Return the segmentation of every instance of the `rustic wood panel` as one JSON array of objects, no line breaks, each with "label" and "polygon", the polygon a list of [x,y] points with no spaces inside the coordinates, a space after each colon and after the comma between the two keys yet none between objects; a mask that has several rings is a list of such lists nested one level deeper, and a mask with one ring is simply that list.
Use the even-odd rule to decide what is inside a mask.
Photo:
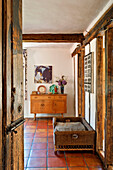
[{"label": "rustic wood panel", "polygon": [[[0,90],[1,95],[0,99],[0,103],[2,100],[2,104],[0,104],[0,117],[1,121],[0,126],[0,140],[1,154],[0,157],[0,166],[3,166],[0,169],[4,169],[8,170],[12,169],[17,170],[24,169],[24,165],[23,138],[24,137],[23,132],[23,126],[19,127],[17,130],[18,134],[10,133],[7,136],[6,131],[6,129],[8,125],[9,125],[19,117],[23,117],[23,109],[19,113],[18,108],[19,104],[23,105],[23,87],[22,83],[23,79],[23,63],[22,58],[23,60],[22,53],[22,20],[22,1],[20,0],[17,1],[13,0],[2,0],[4,1],[0,1],[0,13],[1,13],[0,18],[0,50],[1,66],[0,75],[1,73]],[[14,100],[11,99],[13,92],[12,92],[14,87],[18,88],[17,89],[17,96],[15,96]],[[1,114],[2,112],[2,105],[3,107],[3,115]],[[13,65],[15,66],[15,70],[13,69]],[[1,26],[3,26],[3,31]],[[2,2],[3,4],[2,6],[1,4]],[[14,81],[16,82],[14,85]],[[14,102],[16,103],[14,106]],[[3,49],[3,54],[2,52]],[[16,63],[15,61],[16,58]],[[1,85],[2,82],[2,87]]]},{"label": "rustic wood panel", "polygon": [[81,99],[81,110],[82,116],[84,119],[85,115],[85,97],[84,84],[84,58],[85,54],[85,50],[84,47],[81,51],[81,92],[82,90]]},{"label": "rustic wood panel", "polygon": [[2,155],[2,166],[4,170],[7,167],[6,162],[7,164],[6,145],[6,136],[5,132],[7,116],[7,44],[6,46],[7,42],[7,4],[6,0],[3,0],[2,3],[3,3],[2,6],[2,25],[4,29],[2,31],[2,51],[3,49],[2,58],[2,102],[3,110],[2,125],[3,123],[2,128],[2,152],[3,150]]},{"label": "rustic wood panel", "polygon": [[0,169],[2,169],[2,1],[0,1]]},{"label": "rustic wood panel", "polygon": [[47,42],[51,43],[49,42],[58,42],[56,43],[66,42],[64,43],[69,42],[67,43],[72,42],[81,43],[84,39],[83,33],[78,33],[80,34],[23,34],[23,42],[43,42],[41,43],[46,42],[47,44]]},{"label": "rustic wood panel", "polygon": [[103,150],[103,130],[102,132],[103,128],[102,130],[103,118],[102,120],[103,116],[102,118],[103,112],[103,37],[98,37],[97,40],[97,46],[96,50],[97,48],[96,54],[97,58],[96,56],[96,81],[97,79],[96,84],[96,100],[97,110],[96,119],[97,117],[96,126],[97,135],[97,139],[96,143],[97,141],[96,147],[97,153],[99,150]]},{"label": "rustic wood panel", "polygon": [[81,98],[82,100],[81,96],[82,94],[81,87],[81,74],[82,60],[80,52],[78,55],[78,115],[81,116],[82,115],[81,110],[82,105],[81,104]]},{"label": "rustic wood panel", "polygon": [[[6,48],[7,46],[6,51],[6,72],[7,88],[6,86],[7,92],[7,106],[6,121],[6,125],[7,127],[10,123],[11,124],[12,119],[11,114],[11,0],[7,0],[7,7],[6,5],[7,11],[7,15],[5,16],[7,16],[6,20],[7,18],[6,24],[7,22],[7,26],[6,35],[7,35],[6,39],[7,37],[6,42]],[[12,145],[11,138],[11,133],[8,135],[6,135],[6,152],[8,153],[4,153],[7,155],[6,159],[7,157],[6,163],[7,169],[10,170],[11,168],[11,155],[12,157],[11,152],[11,143]]]},{"label": "rustic wood panel", "polygon": [[106,149],[105,147],[106,151],[105,155],[106,161],[106,165],[112,164],[113,162],[113,28],[109,29],[108,29],[105,34],[105,39],[106,43],[105,50],[105,61],[106,65],[105,74],[106,78],[105,83],[105,87],[106,103],[106,119],[105,117],[106,123]]},{"label": "rustic wood panel", "polygon": [[[12,79],[12,90],[15,89],[14,98],[15,99],[14,101],[12,115],[13,113],[13,121],[14,121],[24,116],[23,113],[23,108],[24,110],[23,103],[23,65],[22,46],[22,0],[17,0],[19,1],[12,0],[12,22],[13,20],[12,27]],[[21,125],[21,126],[17,128],[17,134],[14,134],[13,132],[13,169],[16,170],[24,169],[24,153],[23,136],[24,138],[23,131],[23,125]],[[18,109],[21,108],[20,110]]]}]

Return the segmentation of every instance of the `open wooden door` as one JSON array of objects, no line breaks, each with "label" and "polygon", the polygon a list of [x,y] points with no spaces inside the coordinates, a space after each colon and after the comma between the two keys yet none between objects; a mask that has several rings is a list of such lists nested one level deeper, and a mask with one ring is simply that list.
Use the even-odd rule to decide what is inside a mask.
[{"label": "open wooden door", "polygon": [[0,36],[1,34],[0,41],[0,54],[1,60],[2,62],[0,64],[1,68],[0,73],[1,77],[0,78],[0,112],[0,140],[1,138],[0,145],[1,152],[0,157],[0,169],[7,170],[23,170],[24,168],[24,144],[23,139],[24,141],[23,125],[24,121],[23,108],[23,68],[22,45],[22,0],[1,0],[0,3],[0,16]]}]

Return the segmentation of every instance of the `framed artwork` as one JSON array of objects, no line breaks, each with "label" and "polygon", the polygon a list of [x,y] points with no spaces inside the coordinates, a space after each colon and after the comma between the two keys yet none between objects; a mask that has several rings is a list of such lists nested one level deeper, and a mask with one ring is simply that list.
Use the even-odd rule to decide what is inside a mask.
[{"label": "framed artwork", "polygon": [[40,66],[34,65],[34,83],[52,83],[52,66],[48,66],[38,65]]},{"label": "framed artwork", "polygon": [[94,54],[95,53],[91,52],[85,56],[84,57],[84,90],[91,93],[94,93]]}]

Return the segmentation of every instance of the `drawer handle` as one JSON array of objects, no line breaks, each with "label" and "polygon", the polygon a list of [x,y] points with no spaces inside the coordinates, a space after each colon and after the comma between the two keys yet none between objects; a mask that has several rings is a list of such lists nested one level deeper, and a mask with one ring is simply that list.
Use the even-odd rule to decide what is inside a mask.
[{"label": "drawer handle", "polygon": [[74,139],[78,139],[78,135],[77,134],[73,134],[72,138]]},{"label": "drawer handle", "polygon": [[50,98],[52,97],[47,97]]},{"label": "drawer handle", "polygon": [[41,106],[44,106],[44,104],[41,104]]},{"label": "drawer handle", "polygon": [[36,96],[35,98],[37,98]]}]

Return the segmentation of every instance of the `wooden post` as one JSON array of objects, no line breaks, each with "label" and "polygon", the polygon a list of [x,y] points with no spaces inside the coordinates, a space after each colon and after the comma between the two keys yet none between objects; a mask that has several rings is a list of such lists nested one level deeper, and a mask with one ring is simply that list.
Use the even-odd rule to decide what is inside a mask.
[{"label": "wooden post", "polygon": [[75,105],[76,98],[76,94],[75,81],[75,75],[76,77],[75,72],[75,55],[73,59],[74,69],[74,118],[76,115],[76,103]]},{"label": "wooden post", "polygon": [[2,1],[0,1],[0,169],[2,169],[2,118],[3,114],[2,109]]},{"label": "wooden post", "polygon": [[78,116],[81,116],[82,115],[81,110],[82,104],[81,106],[81,102],[82,96],[81,98],[82,93],[81,88],[81,64],[82,66],[81,59],[81,53],[79,53],[78,56]]},{"label": "wooden post", "polygon": [[96,119],[97,119],[96,124],[97,138],[96,143],[97,141],[96,146],[96,151],[98,152],[99,150],[103,150],[103,141],[102,124],[103,118],[102,120],[103,108],[103,37],[101,36],[102,37],[97,37],[97,46],[96,50],[97,48],[96,55],[97,53],[96,57],[97,55],[96,60],[96,81],[97,79],[96,84],[96,104],[97,108]]},{"label": "wooden post", "polygon": [[106,112],[105,119],[106,123],[105,124],[106,128],[105,143],[105,155],[106,167],[110,166],[108,165],[113,165],[113,28],[111,28],[107,30],[105,34],[105,65],[106,63],[105,70],[105,90],[106,106]]},{"label": "wooden post", "polygon": [[84,58],[85,54],[85,50],[84,47],[81,51],[81,111],[82,117],[85,117],[85,97],[84,84]]}]

